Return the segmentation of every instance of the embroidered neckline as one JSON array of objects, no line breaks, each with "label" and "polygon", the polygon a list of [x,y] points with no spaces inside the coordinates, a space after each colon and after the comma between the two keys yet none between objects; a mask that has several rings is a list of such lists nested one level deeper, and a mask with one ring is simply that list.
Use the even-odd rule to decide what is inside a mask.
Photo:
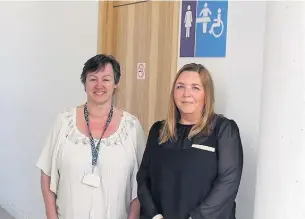
[{"label": "embroidered neckline", "polygon": [[[112,146],[120,144],[122,144],[124,140],[128,137],[129,133],[129,131],[135,124],[135,119],[131,116],[125,111],[123,111],[123,115],[122,117],[118,128],[114,133],[107,137],[101,139],[101,143],[105,146]],[[76,113],[77,107],[69,109],[63,113],[63,116],[67,122],[67,129],[65,133],[65,137],[69,140],[76,144],[90,145],[90,142],[89,137],[84,134],[80,131],[76,125]],[[94,139],[95,142],[99,139]]]}]

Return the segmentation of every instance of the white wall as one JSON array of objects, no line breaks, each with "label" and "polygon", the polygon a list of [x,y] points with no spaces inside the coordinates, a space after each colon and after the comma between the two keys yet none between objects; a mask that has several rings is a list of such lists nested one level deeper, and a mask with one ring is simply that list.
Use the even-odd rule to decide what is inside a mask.
[{"label": "white wall", "polygon": [[305,137],[304,133],[305,129],[305,29],[305,2],[301,1],[270,1],[267,5],[267,20],[264,69],[263,81],[260,138],[260,144],[257,175],[256,192],[255,210],[254,219],[305,219],[305,213],[304,209],[305,203]]},{"label": "white wall", "polygon": [[[1,80],[0,93],[1,106],[0,111],[0,205],[4,204],[7,209],[17,218],[26,218],[33,219],[44,218],[44,208],[40,191],[39,170],[34,166],[41,150],[44,140],[56,113],[67,107],[74,106],[84,101],[84,92],[79,79],[83,64],[90,57],[96,54],[97,38],[98,2],[87,2],[36,2],[32,2],[0,2],[0,76]],[[23,212],[27,217],[19,215],[18,211]]]},{"label": "white wall", "polygon": [[214,80],[216,93],[216,111],[223,114],[228,117],[233,119],[238,123],[242,137],[244,149],[244,170],[240,189],[237,200],[237,218],[248,219],[253,218],[255,192],[257,155],[259,131],[261,95],[264,53],[265,20],[266,16],[266,2],[260,1],[229,1],[228,18],[227,51],[227,56],[224,58],[179,58],[178,65],[179,68],[185,64],[191,62],[196,62],[205,65],[211,72]]}]

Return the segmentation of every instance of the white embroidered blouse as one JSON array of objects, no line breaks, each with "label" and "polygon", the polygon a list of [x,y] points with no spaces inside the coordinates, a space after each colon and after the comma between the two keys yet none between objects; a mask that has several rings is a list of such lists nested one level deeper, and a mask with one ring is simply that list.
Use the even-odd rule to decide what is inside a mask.
[{"label": "white embroidered blouse", "polygon": [[100,179],[100,187],[94,188],[82,183],[83,178],[85,173],[92,171],[92,161],[91,148],[89,138],[80,132],[76,125],[76,108],[71,108],[59,114],[51,131],[37,163],[37,166],[46,174],[51,177],[50,189],[56,194],[56,206],[59,219],[126,219],[128,216],[130,204],[137,196],[137,186],[136,177],[144,151],[146,144],[146,138],[141,125],[136,117],[124,111],[119,127],[115,133],[108,137],[101,140],[97,169]]}]

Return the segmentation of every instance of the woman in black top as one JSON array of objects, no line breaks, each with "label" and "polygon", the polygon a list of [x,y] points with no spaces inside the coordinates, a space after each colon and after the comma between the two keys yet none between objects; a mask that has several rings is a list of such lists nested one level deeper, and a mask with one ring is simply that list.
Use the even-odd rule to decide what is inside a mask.
[{"label": "woman in black top", "polygon": [[196,219],[235,219],[235,200],[241,179],[243,163],[243,151],[238,127],[235,121],[214,113],[214,91],[212,79],[207,69],[199,64],[190,63],[184,66],[178,73],[173,84],[170,98],[168,115],[166,120],[157,122],[151,127],[146,148],[137,178],[138,184],[138,196],[141,206],[140,219],[185,219],[189,218]]}]

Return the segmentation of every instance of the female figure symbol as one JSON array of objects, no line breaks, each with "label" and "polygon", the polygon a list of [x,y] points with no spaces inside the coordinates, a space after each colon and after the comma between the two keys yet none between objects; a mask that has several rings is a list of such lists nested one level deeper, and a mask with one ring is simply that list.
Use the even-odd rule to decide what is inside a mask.
[{"label": "female figure symbol", "polygon": [[186,38],[189,38],[190,36],[190,29],[192,25],[192,20],[193,22],[192,15],[191,7],[192,6],[188,5],[187,10],[185,14],[185,18],[184,20],[186,31]]}]

